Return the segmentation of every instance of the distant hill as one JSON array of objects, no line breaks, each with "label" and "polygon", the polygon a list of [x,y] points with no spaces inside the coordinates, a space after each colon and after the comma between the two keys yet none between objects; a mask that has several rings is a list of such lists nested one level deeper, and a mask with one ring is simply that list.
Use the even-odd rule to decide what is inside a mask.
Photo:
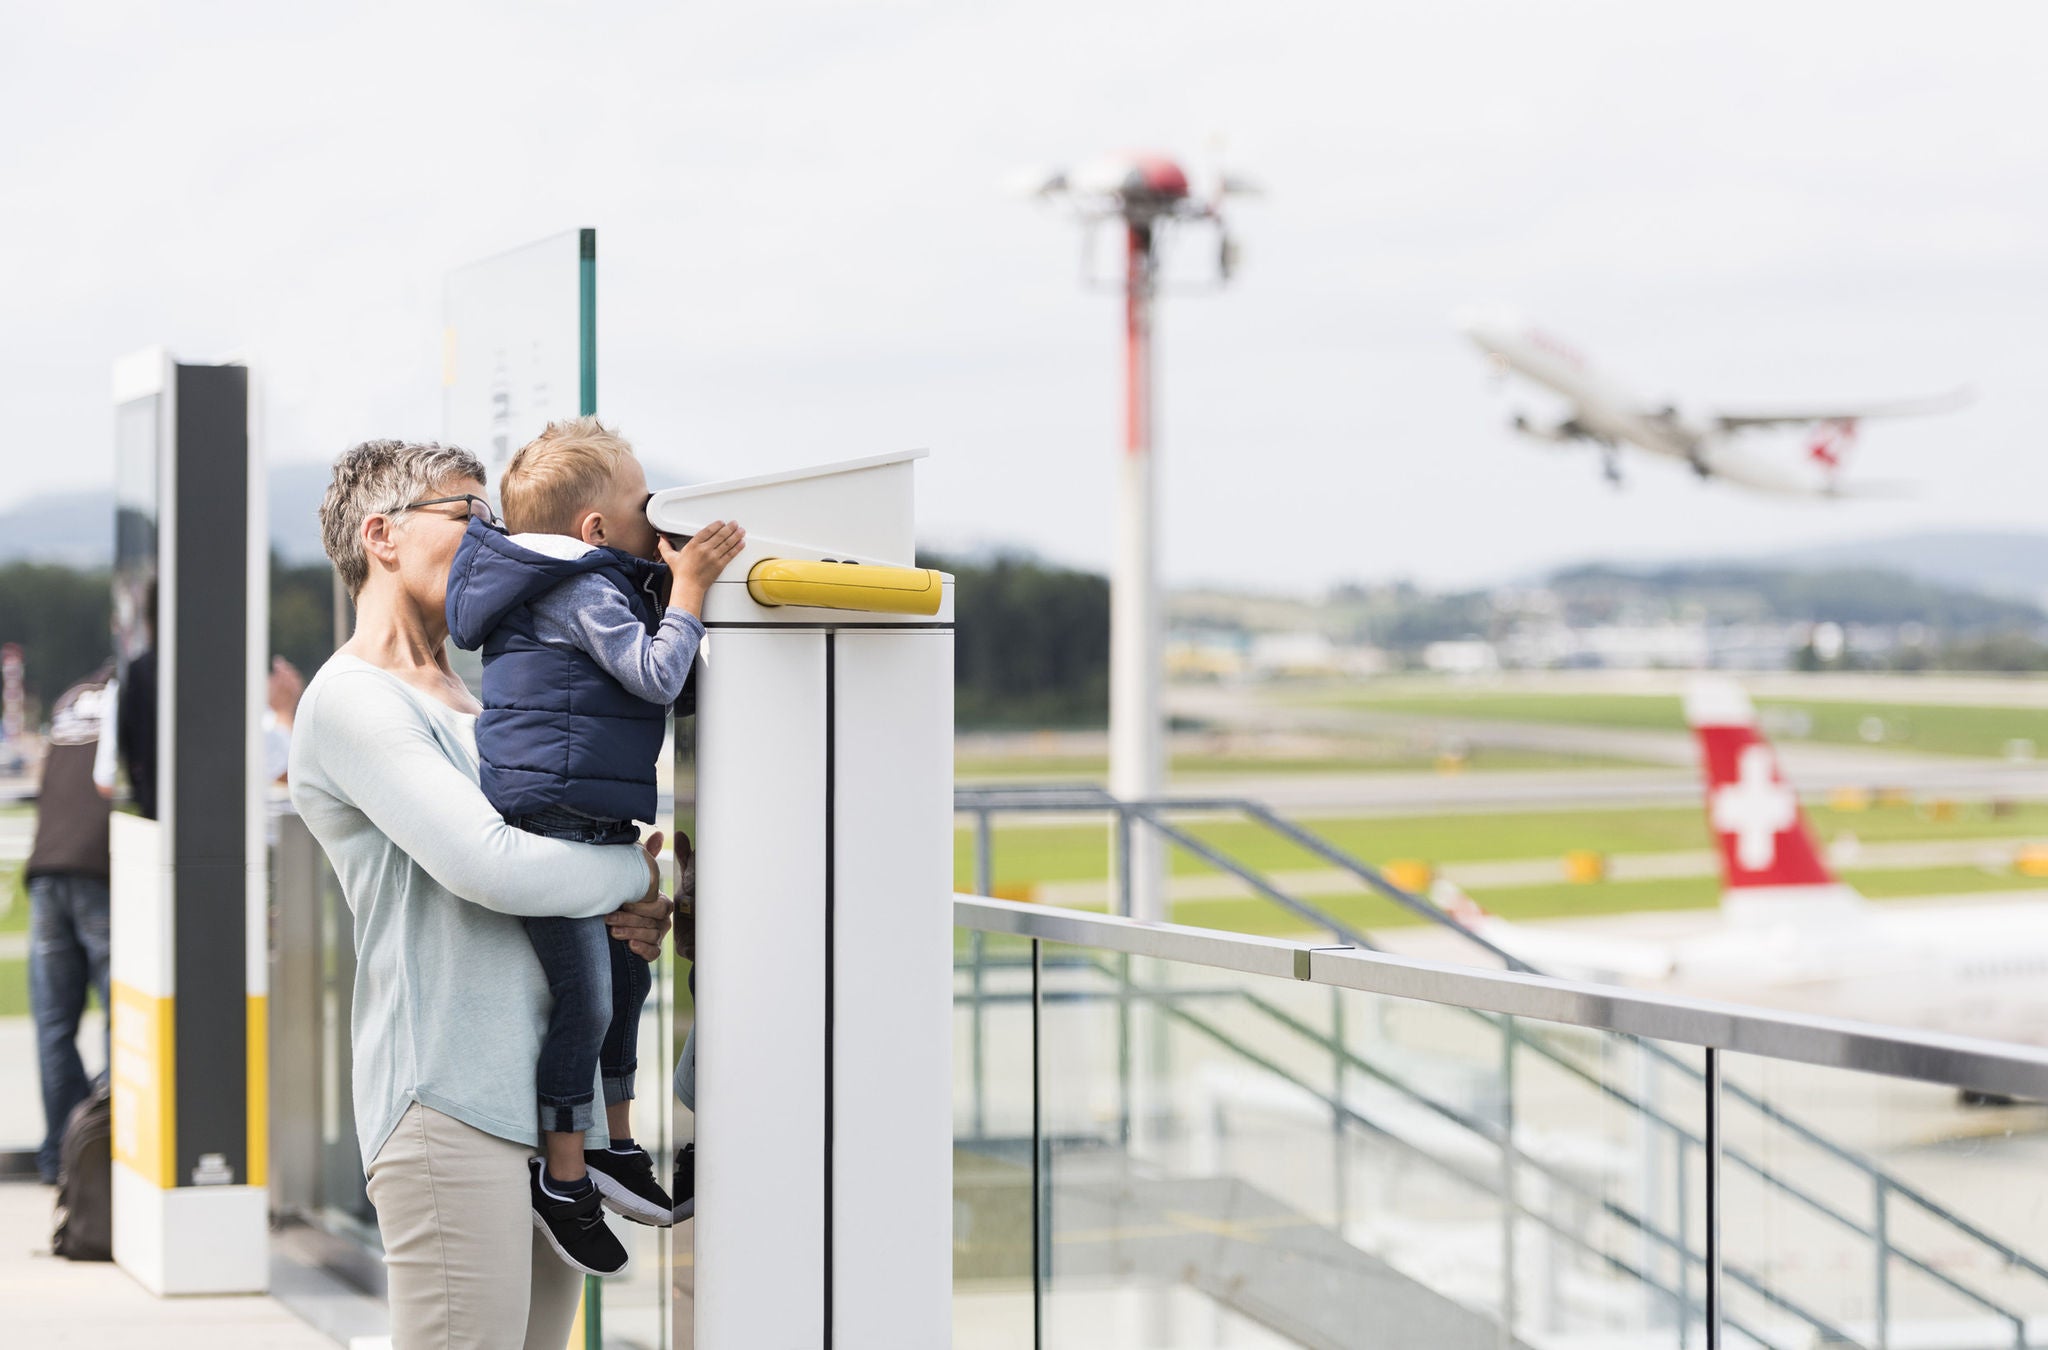
[{"label": "distant hill", "polygon": [[2041,603],[2048,600],[2048,533],[1932,531],[1808,548],[1755,559],[1759,565],[1814,570],[1881,568],[1939,584]]},{"label": "distant hill", "polygon": [[1599,564],[1564,569],[1551,575],[1548,584],[1562,602],[1567,621],[1582,625],[1657,621],[1695,616],[1719,622],[1823,622],[1885,626],[1917,624],[1936,632],[1967,633],[2034,629],[2045,621],[2042,609],[2031,601],[1945,584],[1883,567],[1797,567],[1718,562],[1640,568]]},{"label": "distant hill", "polygon": [[[84,568],[109,566],[113,548],[113,498],[109,489],[44,494],[0,513],[0,563],[29,562]],[[288,565],[323,561],[324,555],[318,532],[317,511],[330,477],[329,466],[315,463],[291,463],[271,466],[269,487],[270,534],[273,548]],[[648,473],[651,484],[677,484],[691,481],[650,463]]]}]

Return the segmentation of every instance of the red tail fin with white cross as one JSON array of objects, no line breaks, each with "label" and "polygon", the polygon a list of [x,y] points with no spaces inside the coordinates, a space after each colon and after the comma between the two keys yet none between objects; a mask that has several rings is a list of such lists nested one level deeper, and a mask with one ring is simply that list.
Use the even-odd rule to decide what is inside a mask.
[{"label": "red tail fin with white cross", "polygon": [[1709,826],[1717,839],[1724,885],[1723,907],[1732,922],[1771,923],[1824,921],[1863,904],[1861,896],[1835,878],[1817,850],[1797,798],[1781,772],[1775,752],[1759,732],[1753,704],[1739,685],[1724,677],[1698,677],[1688,687],[1685,700],[1687,718],[1700,742]]}]

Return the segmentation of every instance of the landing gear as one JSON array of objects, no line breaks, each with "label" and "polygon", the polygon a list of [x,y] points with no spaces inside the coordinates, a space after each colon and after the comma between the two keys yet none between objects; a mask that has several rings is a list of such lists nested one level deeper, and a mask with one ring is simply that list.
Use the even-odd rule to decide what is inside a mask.
[{"label": "landing gear", "polygon": [[1603,444],[1600,449],[1603,476],[1610,485],[1618,489],[1625,485],[1620,465],[1620,457],[1618,448],[1610,444]]}]

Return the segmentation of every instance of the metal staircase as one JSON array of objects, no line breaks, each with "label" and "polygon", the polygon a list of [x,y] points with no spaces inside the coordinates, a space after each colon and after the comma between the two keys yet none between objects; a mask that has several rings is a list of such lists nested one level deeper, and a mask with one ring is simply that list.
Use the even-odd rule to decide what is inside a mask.
[{"label": "metal staircase", "polygon": [[[1569,1036],[1538,1022],[1455,1007],[1445,1012],[1482,1022],[1507,1048],[1506,1063],[1520,1053],[1634,1118],[1664,1141],[1678,1162],[1675,1202],[1648,1214],[1529,1149],[1515,1128],[1512,1088],[1497,1101],[1456,1100],[1398,1056],[1364,1049],[1251,988],[1167,989],[1133,976],[1129,960],[1075,956],[1045,963],[1075,983],[1062,998],[1101,998],[1148,1008],[1326,1114],[1339,1133],[1369,1140],[1422,1170],[1491,1198],[1507,1217],[1500,1258],[1503,1300],[1512,1307],[1518,1228],[1605,1268],[1666,1301],[1673,1345],[1703,1344],[1704,1245],[1688,1231],[1683,1164],[1708,1144],[1698,1128],[1598,1071]],[[1722,1137],[1721,1166],[1869,1253],[1873,1280],[1867,1324],[1848,1325],[1807,1303],[1770,1271],[1724,1262],[1725,1282],[1749,1295],[1750,1314],[1723,1313],[1723,1326],[1759,1346],[1889,1345],[1891,1272],[1926,1280],[2005,1331],[1958,1344],[2036,1345],[2009,1288],[2017,1280],[2048,1297],[2048,1268],[1754,1091],[1723,1081],[1723,1100],[1752,1113],[1752,1126],[1850,1167],[1871,1190],[1870,1219]],[[1423,920],[1450,930],[1508,969],[1542,973],[1467,930],[1427,899],[1392,885],[1377,869],[1258,803],[1234,798],[1123,802],[1096,788],[960,789],[955,807],[976,819],[978,890],[989,893],[992,816],[1008,813],[1110,813],[1119,832],[1148,828],[1343,945],[1378,950],[1368,934],[1287,892],[1170,817],[1191,812],[1237,814],[1322,859]],[[1128,1108],[1100,1149],[1098,1176],[1137,1177],[1122,1190],[1052,1188],[1051,1204],[1100,1208],[1108,1221],[1136,1216],[1168,1189],[1183,1208],[1193,1193],[1209,1203],[1280,1204],[1243,1180],[1159,1177],[1131,1158]],[[1213,1247],[1207,1264],[1158,1257],[1158,1268],[1209,1292],[1258,1288],[1265,1278],[1287,1285],[1286,1244]],[[982,1082],[982,1009],[1018,996],[1001,990],[997,973],[1018,963],[989,953],[976,933],[963,967],[969,977],[960,1001],[972,1008],[977,1095]],[[1346,1242],[1328,1221],[1301,1217],[1285,1231],[1319,1227],[1318,1261],[1352,1262],[1382,1290],[1402,1280],[1435,1299],[1420,1280]],[[1368,1339],[1323,1339],[1349,1315],[1335,1308],[1324,1322],[1294,1325],[1218,1295],[1220,1300],[1301,1345],[1371,1344]],[[1464,1309],[1434,1344],[1461,1345],[1485,1322],[1484,1345],[1505,1345],[1498,1312]],[[1701,1083],[1702,1068],[1664,1045],[1636,1039],[1641,1054],[1681,1082]],[[1974,1265],[1997,1269],[2009,1287],[1994,1292],[1952,1271]],[[1570,1220],[1570,1214],[1598,1215],[1607,1231],[1628,1234],[1630,1251]],[[1332,1066],[1328,1080],[1313,1083],[1294,1066],[1309,1059]],[[1908,1246],[1896,1236],[1910,1214],[1920,1236]],[[1419,1115],[1433,1126],[1422,1131],[1397,1119]]]}]

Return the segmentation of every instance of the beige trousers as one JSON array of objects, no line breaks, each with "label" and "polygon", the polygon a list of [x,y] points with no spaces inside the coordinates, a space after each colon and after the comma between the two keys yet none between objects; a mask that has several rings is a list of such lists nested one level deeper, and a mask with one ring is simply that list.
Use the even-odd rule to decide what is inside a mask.
[{"label": "beige trousers", "polygon": [[533,1149],[494,1137],[442,1113],[413,1104],[369,1167],[368,1190],[383,1240],[394,1350],[565,1350],[577,1307],[582,1276],[561,1261],[532,1224],[527,1163]]}]

